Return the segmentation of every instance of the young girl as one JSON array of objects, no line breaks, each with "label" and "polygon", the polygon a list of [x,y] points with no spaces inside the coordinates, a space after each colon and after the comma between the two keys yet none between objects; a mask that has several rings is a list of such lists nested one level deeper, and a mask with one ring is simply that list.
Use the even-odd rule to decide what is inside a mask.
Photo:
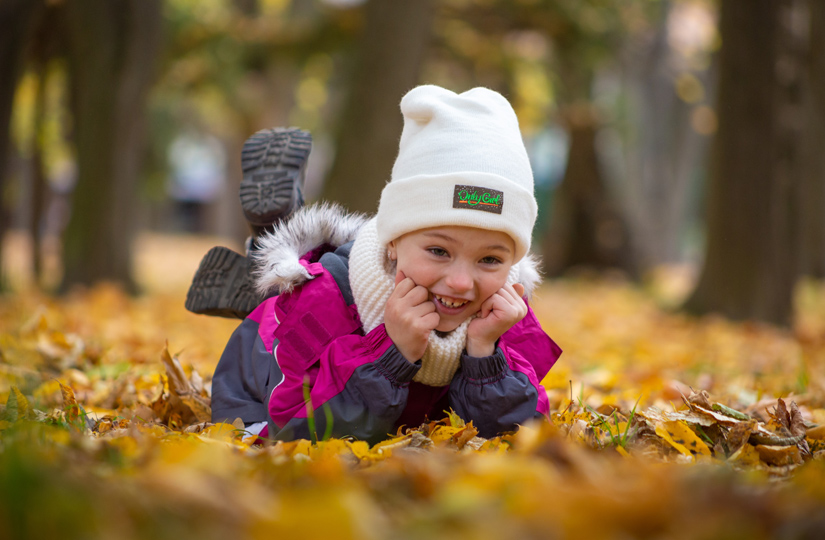
[{"label": "young girl", "polygon": [[532,173],[514,112],[505,97],[482,87],[459,94],[434,86],[420,86],[409,92],[400,103],[405,122],[397,158],[374,219],[345,214],[339,207],[324,205],[305,207],[256,242],[257,284],[260,294],[271,295],[248,316],[230,338],[212,381],[213,422],[242,419],[249,431],[280,440],[310,438],[303,387],[309,386],[317,433],[324,433],[330,412],[333,437],[352,436],[375,444],[402,425],[416,426],[452,408],[488,438],[548,413],[548,400],[540,382],[562,352],[544,332],[525,301],[539,281],[535,261],[527,254],[537,211]]}]

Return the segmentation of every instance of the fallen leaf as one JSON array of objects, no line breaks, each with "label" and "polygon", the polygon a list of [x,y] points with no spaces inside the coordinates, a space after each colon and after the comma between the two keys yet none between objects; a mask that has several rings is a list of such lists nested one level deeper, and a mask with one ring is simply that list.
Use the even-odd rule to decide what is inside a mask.
[{"label": "fallen leaf", "polygon": [[710,456],[711,452],[705,443],[684,423],[677,421],[659,423],[655,429],[656,434],[661,437],[682,454],[692,458],[698,455]]},{"label": "fallen leaf", "polygon": [[825,425],[821,425],[807,430],[806,434],[806,438],[821,441],[825,440]]},{"label": "fallen leaf", "polygon": [[458,449],[462,449],[467,443],[469,441],[476,437],[478,431],[473,425],[471,420],[459,431],[455,433],[452,437],[452,441]]},{"label": "fallen leaf", "polygon": [[734,452],[728,459],[729,462],[735,462],[748,467],[756,467],[760,465],[761,461],[760,454],[755,447],[749,444],[745,443]]},{"label": "fallen leaf", "polygon": [[756,429],[756,421],[751,421],[749,422],[741,422],[734,425],[729,431],[726,438],[729,452],[734,453],[738,451],[741,447],[747,443],[750,436]]},{"label": "fallen leaf", "polygon": [[704,390],[698,392],[694,392],[687,398],[689,403],[692,405],[697,405],[705,409],[712,409],[712,405],[711,405],[708,392]]},{"label": "fallen leaf", "polygon": [[771,465],[780,466],[802,464],[802,459],[800,451],[797,446],[769,446],[760,444],[755,447],[762,461]]},{"label": "fallen leaf", "polygon": [[[189,415],[193,416],[196,422],[211,422],[211,400],[207,397],[199,394],[187,377],[178,359],[170,355],[167,344],[160,355],[166,370],[170,396],[157,408],[161,411],[160,418],[171,418],[172,413],[183,419],[188,419]],[[174,423],[179,426],[179,420]],[[164,407],[168,404],[169,410]]]},{"label": "fallen leaf", "polygon": [[71,423],[77,422],[81,409],[78,403],[72,388],[61,383],[59,384],[63,399],[63,409],[66,414],[66,419]]}]

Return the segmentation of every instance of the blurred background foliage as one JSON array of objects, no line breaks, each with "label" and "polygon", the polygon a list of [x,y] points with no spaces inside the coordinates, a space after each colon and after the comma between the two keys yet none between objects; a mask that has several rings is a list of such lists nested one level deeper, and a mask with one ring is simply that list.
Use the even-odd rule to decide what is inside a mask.
[{"label": "blurred background foliage", "polygon": [[2,286],[19,290],[34,286],[58,291],[107,279],[135,290],[134,251],[147,234],[206,234],[238,247],[247,233],[237,198],[242,142],[258,129],[291,124],[311,131],[314,139],[305,192],[309,200],[334,199],[354,211],[373,212],[393,164],[402,125],[398,102],[416,84],[435,83],[459,92],[481,84],[505,94],[515,107],[534,170],[541,215],[533,245],[550,277],[588,269],[619,272],[633,280],[647,280],[663,267],[680,267],[696,287],[684,307],[693,312],[719,311],[734,318],[792,324],[794,288],[801,277],[825,275],[825,156],[825,68],[823,40],[825,5],[815,0],[1,0],[0,13],[0,225]]}]

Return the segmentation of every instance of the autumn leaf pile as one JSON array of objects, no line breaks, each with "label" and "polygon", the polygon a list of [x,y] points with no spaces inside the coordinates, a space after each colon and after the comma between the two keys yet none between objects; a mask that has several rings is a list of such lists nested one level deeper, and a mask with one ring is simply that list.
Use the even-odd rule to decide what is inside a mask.
[{"label": "autumn leaf pile", "polygon": [[192,315],[184,311],[182,294],[160,292],[133,299],[104,285],[59,299],[35,294],[0,296],[0,420],[0,537],[9,538],[628,538],[818,538],[825,529],[825,296],[818,284],[800,286],[798,323],[793,331],[715,318],[691,319],[664,309],[671,296],[656,288],[641,289],[616,280],[579,278],[546,284],[532,304],[547,331],[566,351],[544,382],[551,404],[551,421],[523,426],[519,431],[489,440],[480,438],[472,425],[446,410],[444,418],[387,435],[386,441],[372,447],[361,441],[329,439],[319,432],[316,441],[258,444],[241,426],[209,423],[210,374],[236,322]]}]

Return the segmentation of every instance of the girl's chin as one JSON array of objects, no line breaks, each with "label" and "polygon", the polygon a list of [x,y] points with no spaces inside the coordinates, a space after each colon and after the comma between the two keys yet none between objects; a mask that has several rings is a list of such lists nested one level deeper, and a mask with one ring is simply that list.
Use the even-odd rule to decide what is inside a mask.
[{"label": "girl's chin", "polygon": [[460,326],[465,320],[458,320],[446,319],[442,316],[438,326],[435,329],[436,331],[445,333],[450,332],[454,330]]}]

